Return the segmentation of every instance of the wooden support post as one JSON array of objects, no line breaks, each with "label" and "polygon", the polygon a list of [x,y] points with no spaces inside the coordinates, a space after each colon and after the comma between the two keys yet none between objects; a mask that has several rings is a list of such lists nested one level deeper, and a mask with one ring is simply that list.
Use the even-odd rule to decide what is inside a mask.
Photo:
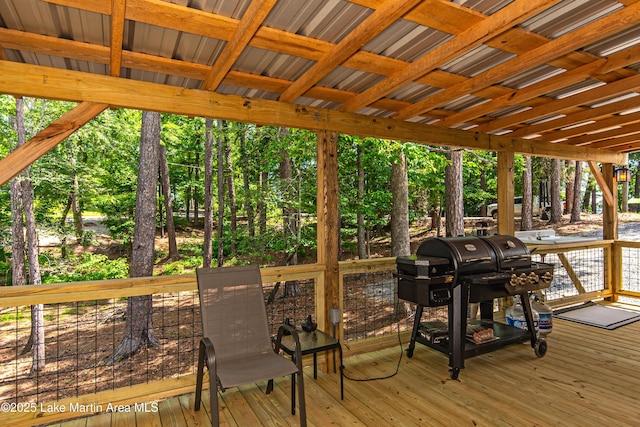
[{"label": "wooden support post", "polygon": [[[338,155],[337,151],[338,133],[330,131],[319,131],[317,137],[317,262],[325,267],[322,281],[316,285],[316,303],[317,321],[320,328],[329,334],[333,333],[333,326],[330,321],[330,308],[339,308],[341,314],[343,310],[343,301],[339,278],[339,238],[338,189]],[[341,321],[337,330],[337,335],[341,339],[343,329]],[[327,369],[333,370],[332,359],[328,357]]]},{"label": "wooden support post", "polygon": [[[603,239],[614,240],[618,240],[618,184],[615,179],[614,170],[614,165],[610,163],[606,163],[602,165],[602,175],[607,186],[612,196],[611,203],[603,202]],[[605,270],[610,272],[611,287],[613,295],[610,301],[617,301],[617,293],[621,288],[622,273],[621,271],[622,265],[621,260],[618,258],[619,252],[612,249],[616,247],[615,244],[611,247],[608,258],[605,255]]]},{"label": "wooden support post", "polygon": [[498,206],[498,214],[497,233],[503,235],[513,235],[515,230],[514,217],[514,152],[497,152],[497,186],[498,198],[497,202]]},{"label": "wooden support post", "polygon": [[[590,161],[589,163],[590,169],[596,180],[603,194],[603,239],[608,240],[618,240],[618,198],[617,183],[615,180],[613,163],[602,163],[602,172],[598,167],[596,162]],[[608,277],[604,280],[609,279],[613,295],[611,300],[616,301],[617,297],[616,293],[621,289],[621,281],[622,277],[621,268],[621,262],[619,258],[619,253],[616,249],[615,243],[612,249],[605,252],[605,271],[609,272]]]},{"label": "wooden support post", "polygon": [[602,164],[602,175],[609,192],[611,193],[611,201],[605,201],[603,204],[603,239],[618,240],[618,186],[614,176],[613,164],[609,163]]},{"label": "wooden support post", "polygon": [[107,108],[107,104],[99,104],[88,102],[83,102],[62,116],[21,146],[2,159],[0,161],[0,185],[3,185],[42,156]]}]

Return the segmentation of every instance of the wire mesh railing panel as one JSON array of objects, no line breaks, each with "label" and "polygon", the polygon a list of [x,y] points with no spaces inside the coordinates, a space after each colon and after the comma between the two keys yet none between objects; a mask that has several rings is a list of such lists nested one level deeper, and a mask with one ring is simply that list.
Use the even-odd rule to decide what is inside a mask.
[{"label": "wire mesh railing panel", "polygon": [[[415,316],[416,305],[397,298],[397,281],[393,277],[395,270],[370,273],[344,274],[344,341],[351,341],[373,337],[377,337],[402,331],[411,330]],[[425,308],[422,320],[446,320],[446,308]]]},{"label": "wire mesh railing panel", "polygon": [[563,298],[590,292],[594,292],[604,290],[606,285],[607,271],[605,260],[606,250],[601,247],[591,248],[544,254],[533,254],[532,259],[539,262],[545,262],[554,266],[554,277],[551,286],[543,291],[547,301],[559,300]]},{"label": "wire mesh railing panel", "polygon": [[636,247],[621,247],[621,264],[622,268],[621,277],[621,290],[640,292],[640,248]]},{"label": "wire mesh railing panel", "polygon": [[159,380],[178,377],[195,373],[198,342],[201,336],[197,291],[190,291],[173,294],[158,294],[153,297],[152,322],[153,346],[146,346],[128,358],[113,358],[114,352],[122,340],[125,330],[127,311],[127,298],[75,302],[44,305],[45,360],[47,365],[38,372],[32,372],[32,351],[23,352],[31,334],[30,306],[13,307],[2,310],[0,320],[0,357],[3,361],[3,369],[0,375],[0,392],[6,401],[21,402],[35,402],[52,401]]},{"label": "wire mesh railing panel", "polygon": [[263,287],[265,294],[265,299],[271,334],[276,335],[280,325],[284,324],[287,319],[296,329],[301,329],[301,323],[305,321],[308,315],[312,315],[315,322],[315,281],[310,279],[308,280],[296,280],[268,283],[264,283]]}]

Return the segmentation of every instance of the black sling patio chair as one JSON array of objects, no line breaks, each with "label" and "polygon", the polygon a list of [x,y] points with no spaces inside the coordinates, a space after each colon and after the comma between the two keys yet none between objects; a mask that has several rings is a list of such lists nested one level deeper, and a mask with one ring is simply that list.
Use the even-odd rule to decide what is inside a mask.
[{"label": "black sling patio chair", "polygon": [[[280,325],[274,349],[269,329],[260,270],[257,265],[213,268],[200,268],[196,270],[199,293],[203,334],[199,347],[198,367],[194,410],[199,410],[200,406],[205,363],[209,371],[211,416],[213,426],[219,425],[217,386],[223,391],[229,388],[290,375],[292,383],[291,410],[295,415],[295,389],[298,388],[298,403],[301,426],[306,426],[306,416],[302,364],[299,340],[294,329],[288,325]],[[297,346],[295,362],[279,354],[280,338],[286,333],[292,334]],[[271,391],[273,381],[268,381],[267,394]],[[294,387],[297,376],[298,386]]]}]

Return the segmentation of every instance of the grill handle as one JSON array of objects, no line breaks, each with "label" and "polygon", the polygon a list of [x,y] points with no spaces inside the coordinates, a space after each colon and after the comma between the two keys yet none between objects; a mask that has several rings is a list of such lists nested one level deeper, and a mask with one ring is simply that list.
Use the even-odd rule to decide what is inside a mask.
[{"label": "grill handle", "polygon": [[530,258],[530,254],[532,253],[531,251],[529,254],[511,255],[504,258],[506,260],[517,259]]},{"label": "grill handle", "polygon": [[493,259],[490,257],[479,257],[477,258],[470,258],[464,259],[465,262],[469,262],[486,261],[490,261]]}]

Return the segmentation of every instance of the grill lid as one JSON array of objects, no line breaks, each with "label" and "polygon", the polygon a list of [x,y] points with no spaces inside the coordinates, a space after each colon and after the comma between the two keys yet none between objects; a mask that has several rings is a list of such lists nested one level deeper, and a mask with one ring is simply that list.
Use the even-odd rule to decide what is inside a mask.
[{"label": "grill lid", "polygon": [[495,235],[483,238],[493,249],[497,255],[498,269],[504,271],[531,267],[531,255],[528,249],[521,240],[513,236],[501,235]]},{"label": "grill lid", "polygon": [[419,247],[416,253],[418,256],[431,257],[441,257],[451,260],[458,275],[495,271],[497,267],[497,261],[495,252],[489,244],[483,239],[473,236],[467,236],[463,237],[443,238],[430,238],[425,240]]}]

